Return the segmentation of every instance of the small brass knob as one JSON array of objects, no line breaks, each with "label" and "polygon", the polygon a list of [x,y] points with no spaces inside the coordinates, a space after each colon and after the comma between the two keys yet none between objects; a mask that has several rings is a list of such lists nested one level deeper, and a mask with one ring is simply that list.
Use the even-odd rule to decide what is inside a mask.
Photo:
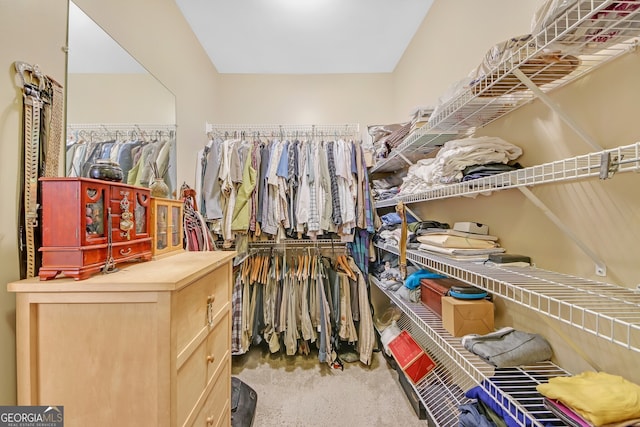
[{"label": "small brass knob", "polygon": [[215,356],[213,354],[209,354],[211,355],[208,355],[206,359],[208,363],[212,363],[215,359]]},{"label": "small brass knob", "polygon": [[214,417],[212,416],[210,416],[206,418],[206,421],[207,425],[212,425],[214,422]]},{"label": "small brass knob", "polygon": [[215,295],[209,295],[207,298],[207,303],[213,303],[215,299]]}]

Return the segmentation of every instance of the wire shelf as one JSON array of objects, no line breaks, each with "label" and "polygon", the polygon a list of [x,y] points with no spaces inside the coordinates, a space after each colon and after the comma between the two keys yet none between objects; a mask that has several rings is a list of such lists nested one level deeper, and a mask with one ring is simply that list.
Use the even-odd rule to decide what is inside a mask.
[{"label": "wire shelf", "polygon": [[458,132],[445,133],[432,131],[426,125],[411,134],[389,154],[387,158],[380,159],[376,165],[371,168],[371,173],[386,172],[391,172],[399,170],[416,161],[427,156],[427,155],[441,147],[444,143],[459,136]]},{"label": "wire shelf", "polygon": [[[407,250],[407,259],[438,273],[453,277],[497,295],[630,350],[640,353],[640,292],[615,285],[531,267],[503,267],[495,265],[451,260],[423,251]],[[395,254],[399,253],[397,248],[387,245],[376,245],[380,248]]]},{"label": "wire shelf", "polygon": [[552,377],[567,375],[567,372],[550,362],[543,362],[534,365],[510,368],[495,368],[464,348],[459,338],[452,337],[443,327],[441,319],[423,304],[405,301],[382,286],[374,276],[370,276],[370,282],[374,284],[396,305],[402,310],[403,314],[398,323],[399,327],[408,331],[437,363],[437,368],[414,387],[432,418],[441,426],[458,426],[458,406],[471,401],[463,395],[467,390],[480,384],[501,408],[514,416],[522,426],[529,425],[543,426],[542,421],[556,425],[564,425],[542,406],[543,397],[535,390],[535,385],[545,382]]},{"label": "wire shelf", "polygon": [[[407,144],[402,143],[390,153],[387,160],[381,160],[370,171],[391,171],[399,168],[404,150],[421,150],[419,143],[408,143],[409,139],[420,139],[419,135],[440,133],[471,132],[476,128],[485,126],[535,99],[537,94],[527,84],[534,84],[542,93],[549,93],[589,73],[612,60],[636,49],[640,35],[640,11],[634,1],[604,0],[578,0],[563,11],[539,33],[531,35],[533,42],[525,44],[475,82],[471,86],[440,106],[430,118],[429,123],[407,137]],[[540,65],[539,58],[547,56],[549,51],[557,52],[557,61],[550,61],[545,65]],[[518,77],[521,71],[529,82]],[[428,146],[430,140],[420,140]],[[613,7],[623,11],[614,12]]]},{"label": "wire shelf", "polygon": [[633,144],[543,164],[463,182],[445,185],[414,194],[401,195],[376,202],[376,208],[394,206],[400,201],[406,204],[453,197],[480,194],[520,187],[576,180],[595,177],[610,178],[613,174],[632,171],[640,173],[640,141]]}]

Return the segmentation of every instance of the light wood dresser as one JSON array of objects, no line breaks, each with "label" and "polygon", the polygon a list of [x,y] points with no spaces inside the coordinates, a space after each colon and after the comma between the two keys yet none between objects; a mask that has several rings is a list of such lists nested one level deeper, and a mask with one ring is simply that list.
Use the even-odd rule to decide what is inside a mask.
[{"label": "light wood dresser", "polygon": [[64,405],[65,427],[160,426],[230,426],[231,370],[231,316],[232,262],[235,252],[211,252],[184,252],[157,260],[121,266],[118,272],[97,275],[82,281],[64,278],[43,282],[36,278],[9,283],[8,290],[16,293],[16,320],[18,405]]}]

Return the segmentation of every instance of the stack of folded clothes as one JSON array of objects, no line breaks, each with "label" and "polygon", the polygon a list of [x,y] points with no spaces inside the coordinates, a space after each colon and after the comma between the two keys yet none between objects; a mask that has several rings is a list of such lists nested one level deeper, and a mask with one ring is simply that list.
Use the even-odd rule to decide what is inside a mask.
[{"label": "stack of folded clothes", "polygon": [[496,163],[479,164],[467,166],[462,172],[463,176],[461,181],[468,181],[513,171],[513,170],[522,169],[522,165],[517,162],[513,164]]},{"label": "stack of folded clothes", "polygon": [[471,261],[486,261],[490,254],[502,253],[506,251],[497,242],[498,238],[491,235],[465,232],[452,229],[430,229],[422,231],[415,238],[419,244],[418,249],[424,251],[434,253],[451,259]]},{"label": "stack of folded clothes", "polygon": [[414,165],[410,166],[400,188],[400,195],[415,194],[462,181],[464,177],[463,171],[469,167],[479,168],[484,165],[484,174],[492,169],[496,172],[506,172],[519,167],[512,163],[521,156],[523,152],[521,148],[498,137],[486,136],[480,136],[447,141],[433,158],[420,159]]},{"label": "stack of folded clothes", "polygon": [[465,348],[478,356],[487,362],[499,368],[529,365],[548,360],[552,358],[552,350],[550,345],[545,338],[540,335],[518,330],[511,327],[504,327],[496,331],[484,335],[474,334],[469,334],[462,337],[462,343]]},{"label": "stack of folded clothes", "polygon": [[587,371],[575,376],[551,378],[548,382],[537,386],[537,390],[545,397],[545,406],[569,426],[588,427],[617,427],[640,426],[640,386],[629,381],[620,376],[610,374],[603,372],[595,372]]}]

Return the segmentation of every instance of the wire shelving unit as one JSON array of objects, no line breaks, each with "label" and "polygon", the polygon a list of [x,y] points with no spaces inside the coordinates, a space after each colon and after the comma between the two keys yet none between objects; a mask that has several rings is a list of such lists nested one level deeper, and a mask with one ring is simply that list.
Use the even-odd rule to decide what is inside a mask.
[{"label": "wire shelving unit", "polygon": [[[536,34],[532,34],[531,42],[524,44],[466,88],[439,106],[429,119],[429,123],[408,135],[402,143],[370,169],[372,173],[397,171],[413,163],[419,158],[416,154],[429,153],[458,134],[470,134],[477,128],[485,126],[522,106],[579,78],[607,63],[638,48],[640,33],[640,9],[630,0],[579,0],[572,3]],[[555,56],[553,61],[544,61],[549,58],[550,52]],[[624,12],[614,13],[614,8]]]}]

